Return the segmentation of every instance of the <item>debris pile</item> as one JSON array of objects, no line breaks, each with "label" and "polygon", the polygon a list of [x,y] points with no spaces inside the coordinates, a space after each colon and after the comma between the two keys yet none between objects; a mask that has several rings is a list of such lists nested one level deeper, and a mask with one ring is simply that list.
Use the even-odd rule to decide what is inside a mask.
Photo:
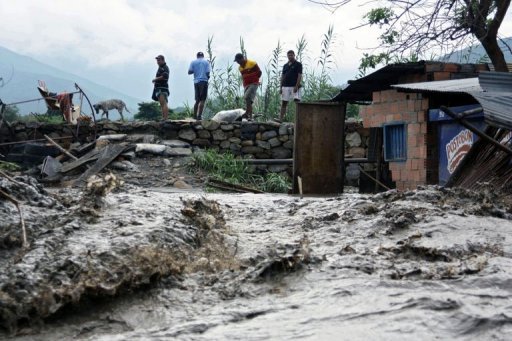
[{"label": "debris pile", "polygon": [[[148,174],[154,177],[148,178],[144,172],[154,167],[159,167],[170,172],[190,163],[190,157],[195,150],[189,143],[178,140],[160,140],[154,135],[139,135],[111,134],[101,136],[93,142],[83,144],[73,143],[66,150],[49,136],[45,135],[48,145],[33,143],[22,144],[16,147],[13,151],[29,149],[37,152],[35,156],[27,153],[9,154],[8,159],[15,156],[15,161],[26,167],[33,166],[26,173],[38,178],[41,182],[50,185],[60,185],[74,187],[83,187],[87,182],[89,178],[108,169],[122,173],[126,175],[126,181],[130,181],[136,184],[151,184],[163,186],[175,183],[170,177],[157,176],[154,171]],[[160,156],[155,160],[151,160],[151,156]]]}]

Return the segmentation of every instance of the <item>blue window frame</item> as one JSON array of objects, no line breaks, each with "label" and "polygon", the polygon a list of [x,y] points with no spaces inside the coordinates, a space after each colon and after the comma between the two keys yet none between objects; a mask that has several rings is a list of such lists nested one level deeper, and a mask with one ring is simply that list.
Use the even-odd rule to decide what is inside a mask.
[{"label": "blue window frame", "polygon": [[405,161],[407,158],[407,125],[404,123],[391,123],[383,125],[384,145],[384,157],[385,161]]}]

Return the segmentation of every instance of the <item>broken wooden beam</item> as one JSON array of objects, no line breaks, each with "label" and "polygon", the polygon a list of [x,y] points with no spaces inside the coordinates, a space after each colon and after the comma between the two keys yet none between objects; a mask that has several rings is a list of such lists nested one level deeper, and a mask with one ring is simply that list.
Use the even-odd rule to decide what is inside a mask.
[{"label": "broken wooden beam", "polygon": [[[494,139],[488,135],[481,131],[463,118],[467,116],[467,112],[464,112],[457,114],[447,107],[441,105],[440,109],[458,122],[463,126],[484,140],[492,144],[501,150],[512,156],[512,150]],[[477,109],[473,109],[468,111],[468,112],[472,112]]]},{"label": "broken wooden beam", "polygon": [[63,153],[69,157],[74,160],[77,160],[78,158],[70,153],[58,144],[51,138],[45,134],[44,136],[46,140],[47,140],[53,145],[57,148]]},{"label": "broken wooden beam", "polygon": [[387,190],[391,190],[391,188],[390,188],[380,181],[372,176],[367,172],[360,166],[359,167],[361,172],[370,179],[372,180],[377,184],[381,186]]},{"label": "broken wooden beam", "polygon": [[96,174],[106,167],[122,153],[123,153],[127,145],[123,144],[112,144],[106,146],[101,152],[98,159],[95,164],[81,175],[78,179],[73,182],[72,186],[79,186],[83,184],[90,177]]},{"label": "broken wooden beam", "polygon": [[91,151],[80,158],[76,160],[63,164],[61,169],[60,172],[62,173],[66,173],[83,165],[89,162],[94,161],[98,159],[101,152],[101,150],[91,150]]},{"label": "broken wooden beam", "polygon": [[256,193],[258,194],[265,193],[263,191],[248,187],[240,185],[238,185],[227,182],[220,180],[211,178],[207,180],[207,184],[213,186],[211,187],[215,187],[238,192]]}]

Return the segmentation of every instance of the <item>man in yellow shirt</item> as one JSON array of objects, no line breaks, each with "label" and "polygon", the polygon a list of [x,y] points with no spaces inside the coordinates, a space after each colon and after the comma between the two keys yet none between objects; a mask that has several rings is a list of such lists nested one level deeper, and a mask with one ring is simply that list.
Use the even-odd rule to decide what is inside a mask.
[{"label": "man in yellow shirt", "polygon": [[257,92],[260,82],[259,78],[261,77],[262,73],[258,65],[255,61],[249,60],[241,53],[236,53],[234,61],[240,65],[239,68],[242,77],[244,89],[244,99],[246,103],[246,111],[243,117],[249,119],[247,120],[252,120],[253,116],[253,105]]}]

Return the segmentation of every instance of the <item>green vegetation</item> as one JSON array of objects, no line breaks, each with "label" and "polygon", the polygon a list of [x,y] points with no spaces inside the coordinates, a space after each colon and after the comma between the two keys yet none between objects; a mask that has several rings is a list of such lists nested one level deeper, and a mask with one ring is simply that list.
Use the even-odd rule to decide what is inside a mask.
[{"label": "green vegetation", "polygon": [[[377,6],[370,9],[363,17],[363,23],[358,27],[377,26],[381,31],[379,46],[370,53],[364,55],[360,69],[364,74],[367,68],[374,68],[380,64],[386,64],[395,58],[407,59],[412,55],[422,59],[427,59],[428,55],[434,53],[442,55],[470,46],[475,38],[479,40],[486,52],[496,71],[508,72],[504,55],[498,45],[499,36],[498,32],[505,19],[511,0],[417,0],[413,1],[395,0],[384,0],[380,1],[370,1],[361,6]],[[322,1],[310,0],[308,1],[319,4],[334,11],[349,3],[357,3],[352,0],[326,0]]]},{"label": "green vegetation", "polygon": [[359,118],[359,105],[355,104],[348,103],[347,105],[346,112],[346,118]]},{"label": "green vegetation", "polygon": [[34,122],[57,123],[63,123],[63,118],[61,112],[57,110],[57,111],[53,110],[49,110],[44,114],[35,113],[31,113],[28,115],[20,115],[18,106],[13,105],[11,106],[6,106],[3,115],[4,119],[8,122],[12,122],[16,121],[23,122]]},{"label": "green vegetation", "polygon": [[3,118],[8,122],[12,122],[18,120],[19,120],[19,115],[18,117],[19,109],[17,106],[13,105],[14,106],[5,106],[5,108],[3,114]]},{"label": "green vegetation", "polygon": [[243,185],[255,188],[266,192],[287,193],[291,186],[290,180],[287,176],[275,173],[269,173],[262,175],[251,173],[249,166],[244,162],[230,153],[220,153],[212,149],[192,154],[195,162],[194,168],[208,172],[211,177],[220,180],[237,185]]},{"label": "green vegetation", "polygon": [[45,114],[31,113],[31,115],[22,117],[22,120],[26,122],[31,122],[33,121],[49,123],[63,123],[64,121],[61,111],[49,110]]},{"label": "green vegetation", "polygon": [[134,118],[140,120],[157,120],[161,119],[161,111],[160,104],[157,102],[140,102],[142,103],[138,103],[139,108],[138,109],[138,113],[134,115]]},{"label": "green vegetation", "polygon": [[18,164],[9,162],[3,161],[0,160],[0,170],[9,171],[17,171],[21,169],[21,168]]},{"label": "green vegetation", "polygon": [[[144,102],[138,103],[138,113],[134,115],[134,119],[146,121],[155,121],[161,119],[162,117],[160,104],[155,101],[151,102]],[[190,109],[188,106],[177,108],[180,110],[174,110],[169,108],[169,120],[179,120],[184,119],[190,116]]]},{"label": "green vegetation", "polygon": [[[302,84],[304,93],[303,100],[308,101],[326,100],[332,98],[339,92],[340,88],[333,85],[330,74],[336,67],[333,51],[336,47],[336,37],[333,26],[329,26],[328,30],[323,36],[320,48],[319,58],[311,58],[308,54],[308,43],[304,35],[299,39],[294,47],[285,47],[279,40],[272,51],[268,62],[257,61],[263,73],[261,81],[262,85],[258,93],[254,106],[255,113],[261,114],[261,120],[267,120],[279,117],[281,103],[280,94],[280,80],[283,66],[287,61],[285,52],[290,49],[295,50],[297,60],[303,64],[303,77]],[[208,59],[210,61],[212,70],[209,88],[209,96],[203,117],[210,118],[218,111],[244,107],[242,81],[237,66],[230,61],[224,68],[219,66],[213,48],[213,37],[208,37],[206,50]],[[287,107],[286,121],[294,121],[296,106],[293,102]],[[247,53],[243,38],[240,38],[240,44],[239,48],[241,52],[251,58]]]}]

